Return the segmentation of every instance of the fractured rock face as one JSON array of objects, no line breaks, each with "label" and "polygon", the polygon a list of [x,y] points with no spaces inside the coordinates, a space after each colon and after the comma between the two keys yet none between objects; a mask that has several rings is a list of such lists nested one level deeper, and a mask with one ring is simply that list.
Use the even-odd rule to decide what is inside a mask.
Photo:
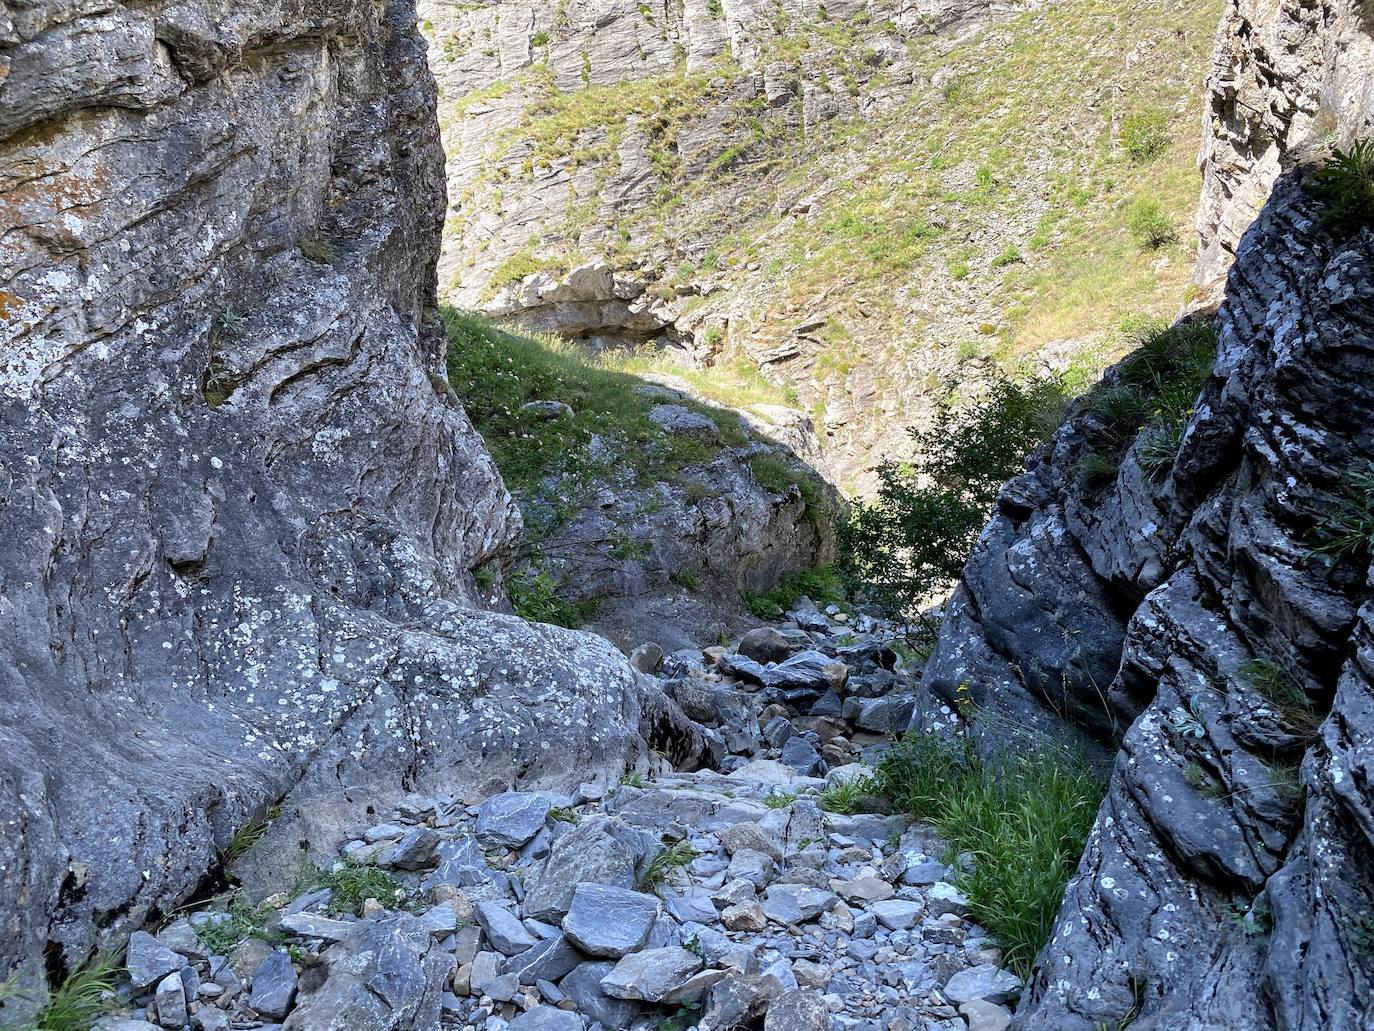
[{"label": "fractured rock face", "polygon": [[36,6],[1,33],[0,207],[17,215],[0,252],[0,478],[0,581],[0,822],[25,831],[2,838],[0,975],[36,982],[50,940],[77,964],[105,933],[115,938],[184,900],[237,831],[296,785],[281,822],[283,867],[302,840],[330,849],[356,800],[422,784],[458,794],[616,774],[637,740],[638,690],[627,664],[604,642],[468,607],[472,568],[506,545],[519,522],[487,454],[445,385],[434,286],[444,188],[432,90],[411,4],[326,0],[308,7],[260,0],[239,5]]}]

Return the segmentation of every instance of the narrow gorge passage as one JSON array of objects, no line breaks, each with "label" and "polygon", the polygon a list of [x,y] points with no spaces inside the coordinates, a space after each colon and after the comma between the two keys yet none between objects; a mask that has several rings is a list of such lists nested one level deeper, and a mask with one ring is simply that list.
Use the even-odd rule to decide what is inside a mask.
[{"label": "narrow gorge passage", "polygon": [[1365,0],[414,0],[208,1],[0,0],[0,1029],[32,1031],[1371,1031],[1374,1009],[1374,22]]}]

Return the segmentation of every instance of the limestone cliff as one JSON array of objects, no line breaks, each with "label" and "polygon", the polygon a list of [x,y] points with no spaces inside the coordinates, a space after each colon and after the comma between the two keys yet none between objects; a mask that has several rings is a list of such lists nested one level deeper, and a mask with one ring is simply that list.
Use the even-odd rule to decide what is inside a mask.
[{"label": "limestone cliff", "polygon": [[455,792],[614,774],[638,746],[639,696],[631,670],[606,641],[476,609],[470,570],[510,541],[519,519],[478,437],[447,389],[434,289],[445,188],[432,83],[409,1],[253,3],[0,4],[0,615],[0,981],[16,969],[25,984],[82,958],[191,896],[236,832],[280,799],[313,815],[289,845],[326,846],[341,811],[406,787]]},{"label": "limestone cliff", "polygon": [[[1185,223],[1196,207],[1196,131],[1206,59],[1220,4],[1150,0],[1143,4],[872,0],[595,0],[585,3],[422,0],[420,10],[438,80],[450,199],[439,283],[451,301],[602,348],[650,345],[687,366],[707,369],[743,358],[811,413],[825,445],[824,468],[845,489],[869,486],[876,460],[911,453],[905,427],[929,424],[937,407],[975,396],[1002,369],[1096,374],[1120,349],[1119,321],[1172,314],[1192,266]],[[1153,203],[1165,225],[1157,245],[1139,245],[1130,227],[1134,212]]]},{"label": "limestone cliff", "polygon": [[1206,143],[1201,280],[1215,278],[1235,252],[1216,325],[1217,352],[1208,382],[1171,439],[1156,420],[1120,439],[1112,401],[1158,353],[1134,355],[1083,401],[1025,474],[1007,485],[965,571],[926,675],[926,684],[948,702],[965,686],[980,710],[1053,730],[1066,719],[1117,753],[1107,798],[1014,1026],[1047,1031],[1087,1031],[1104,1026],[1170,1029],[1367,1028],[1374,972],[1369,933],[1374,914],[1373,651],[1369,541],[1350,529],[1370,509],[1374,370],[1374,233],[1340,231],[1324,222],[1303,159],[1369,134],[1374,124],[1374,44],[1357,5],[1232,4],[1221,30]]}]

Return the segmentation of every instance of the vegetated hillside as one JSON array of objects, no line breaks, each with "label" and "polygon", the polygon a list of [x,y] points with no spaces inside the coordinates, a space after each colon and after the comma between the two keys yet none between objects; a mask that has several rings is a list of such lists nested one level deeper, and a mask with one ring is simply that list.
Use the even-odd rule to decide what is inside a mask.
[{"label": "vegetated hillside", "polygon": [[504,2],[421,7],[441,96],[450,196],[440,288],[452,299],[599,345],[651,342],[698,366],[745,357],[814,414],[825,444],[827,466],[846,487],[861,484],[874,456],[908,451],[905,426],[928,424],[935,409],[976,392],[995,372],[1044,365],[1085,381],[1122,350],[1126,332],[1143,315],[1171,315],[1184,299],[1192,265],[1191,225],[1197,197],[1196,144],[1208,50],[1221,4],[1071,0],[1026,10],[964,3],[923,15],[887,0],[843,4],[703,2],[636,4],[613,2],[543,8]]},{"label": "vegetated hillside", "polygon": [[669,650],[716,640],[743,619],[742,603],[777,586],[780,579],[825,563],[833,556],[834,489],[812,470],[820,452],[807,414],[777,403],[776,393],[750,369],[718,370],[713,377],[664,375],[646,358],[590,354],[578,344],[505,332],[479,317],[448,310],[448,379],[491,452],[524,517],[524,534],[514,556],[481,569],[478,582],[492,605],[502,601],[498,572],[518,615],[570,627],[586,625],[629,650],[649,640]]}]

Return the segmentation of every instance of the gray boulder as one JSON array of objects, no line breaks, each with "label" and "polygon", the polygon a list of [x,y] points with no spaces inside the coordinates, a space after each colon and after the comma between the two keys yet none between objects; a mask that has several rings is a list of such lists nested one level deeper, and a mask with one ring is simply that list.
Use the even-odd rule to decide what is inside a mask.
[{"label": "gray boulder", "polygon": [[612,997],[601,988],[601,981],[613,971],[615,964],[608,961],[583,962],[562,980],[559,987],[586,1018],[605,1027],[619,1031],[628,1028],[640,1010],[639,1004],[633,1001]]},{"label": "gray boulder", "polygon": [[1021,993],[1023,982],[1015,975],[992,964],[981,964],[962,971],[949,978],[942,990],[942,994],[956,1007],[975,1000],[983,1000],[996,1004],[1014,1003]]},{"label": "gray boulder", "polygon": [[736,649],[739,654],[760,664],[776,663],[784,661],[792,652],[791,644],[773,627],[761,627],[750,631],[742,637]]},{"label": "gray boulder", "polygon": [[538,1005],[516,1016],[508,1025],[509,1031],[583,1031],[584,1020],[576,1013],[549,1005]]},{"label": "gray boulder", "polygon": [[603,816],[585,819],[555,843],[543,868],[530,884],[524,903],[526,915],[552,923],[560,920],[567,911],[577,885],[584,883],[595,883],[630,889],[637,885],[639,867],[650,847],[649,838],[620,820]]},{"label": "gray boulder", "polygon": [[487,798],[479,807],[475,831],[476,839],[484,846],[493,847],[518,848],[530,840],[545,824],[551,805],[546,795],[530,792],[508,792]]},{"label": "gray boulder", "polygon": [[830,1014],[821,992],[793,988],[784,992],[770,1003],[764,1023],[764,1031],[830,1031]]},{"label": "gray boulder", "polygon": [[269,954],[253,974],[249,1006],[259,1014],[271,1020],[280,1022],[289,1012],[297,992],[297,976],[289,954],[284,950],[276,950]]},{"label": "gray boulder", "polygon": [[129,978],[136,989],[146,988],[160,981],[181,966],[184,960],[152,935],[142,931],[137,931],[129,938],[125,963]]},{"label": "gray boulder", "polygon": [[662,1003],[672,990],[703,968],[703,960],[694,953],[682,948],[670,947],[651,949],[624,956],[600,982],[602,990],[612,997],[654,1003]]},{"label": "gray boulder", "polygon": [[509,956],[523,952],[536,944],[536,940],[525,927],[520,920],[505,904],[492,900],[482,900],[475,904],[476,919],[492,946],[503,954]]},{"label": "gray boulder", "polygon": [[594,956],[620,957],[641,947],[647,939],[660,913],[659,901],[652,895],[607,885],[583,883],[576,886],[567,915],[562,919],[562,930],[572,942],[585,952]]}]

